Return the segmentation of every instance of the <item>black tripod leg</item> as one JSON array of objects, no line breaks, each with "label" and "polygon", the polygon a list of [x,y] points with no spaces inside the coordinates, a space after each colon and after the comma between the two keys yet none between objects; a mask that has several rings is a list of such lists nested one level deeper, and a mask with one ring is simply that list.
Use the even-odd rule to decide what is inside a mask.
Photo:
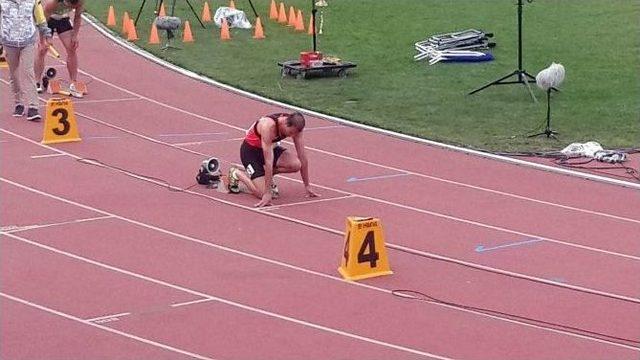
[{"label": "black tripod leg", "polygon": [[140,7],[135,20],[133,24],[137,26],[137,23],[143,9],[146,2],[146,0],[143,0]]},{"label": "black tripod leg", "polygon": [[252,2],[252,0],[249,0],[249,3],[256,18],[260,17],[259,16]]},{"label": "black tripod leg", "polygon": [[486,85],[474,90],[467,95],[471,95],[487,88],[493,85],[499,84],[504,80],[514,75],[518,75],[518,71],[515,71],[505,76]]},{"label": "black tripod leg", "polygon": [[533,80],[530,82],[535,82],[536,78],[534,76],[527,72],[523,70],[522,73],[524,75],[528,78],[530,79],[528,80]]},{"label": "black tripod leg", "polygon": [[525,77],[529,75],[525,72],[522,73],[526,76],[524,76],[523,83],[524,83],[532,98],[535,104],[536,103],[538,102],[529,83],[531,82]]},{"label": "black tripod leg", "polygon": [[205,26],[196,12],[193,7],[189,0],[186,0],[187,3],[194,15],[202,27],[206,29],[206,27]]}]

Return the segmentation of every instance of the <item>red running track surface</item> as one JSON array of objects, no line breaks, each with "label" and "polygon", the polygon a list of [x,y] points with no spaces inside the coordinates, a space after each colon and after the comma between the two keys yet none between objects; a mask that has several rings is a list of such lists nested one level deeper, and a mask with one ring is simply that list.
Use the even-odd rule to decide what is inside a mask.
[{"label": "red running track surface", "polygon": [[[637,190],[547,172],[411,142],[309,116],[305,134],[313,184],[323,197],[305,200],[298,176],[278,176],[282,195],[271,208],[256,210],[250,197],[226,194],[196,186],[184,192],[168,191],[164,181],[181,188],[189,187],[201,160],[214,154],[226,167],[239,161],[238,150],[244,131],[258,116],[283,109],[179,75],[112,43],[88,26],[82,31],[82,71],[92,93],[74,103],[83,141],[49,147],[41,145],[42,125],[10,117],[11,101],[5,73],[2,82],[1,172],[0,297],[0,358],[51,358],[380,359],[424,358],[447,359],[637,359],[640,352],[640,250],[640,197]],[[345,216],[376,216],[383,220],[393,275],[357,282],[343,282],[336,270],[342,253]],[[392,295],[394,289],[411,289],[444,301],[417,301]],[[97,159],[108,167],[89,164],[81,158]]]}]

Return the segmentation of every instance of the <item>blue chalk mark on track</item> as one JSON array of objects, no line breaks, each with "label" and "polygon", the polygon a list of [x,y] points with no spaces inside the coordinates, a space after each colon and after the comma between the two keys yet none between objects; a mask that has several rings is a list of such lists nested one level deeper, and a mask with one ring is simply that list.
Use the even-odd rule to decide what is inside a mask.
[{"label": "blue chalk mark on track", "polygon": [[513,247],[533,244],[544,240],[542,239],[534,238],[536,239],[529,239],[527,240],[510,243],[505,244],[491,247],[485,247],[482,245],[478,245],[475,249],[476,252],[480,253],[502,249],[510,247]]}]

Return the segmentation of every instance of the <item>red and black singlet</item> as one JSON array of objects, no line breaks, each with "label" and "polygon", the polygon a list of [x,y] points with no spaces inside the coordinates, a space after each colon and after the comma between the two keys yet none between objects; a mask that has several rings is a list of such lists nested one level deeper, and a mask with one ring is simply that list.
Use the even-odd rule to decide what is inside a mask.
[{"label": "red and black singlet", "polygon": [[[261,136],[258,131],[257,126],[259,121],[258,119],[247,132],[244,141],[245,142],[253,147],[262,148]],[[270,118],[275,122],[276,128],[276,137],[273,141],[273,143],[277,143],[287,137],[280,134],[277,121],[278,117],[288,115],[284,113],[275,113],[277,114],[272,114],[264,116],[266,118]]]}]

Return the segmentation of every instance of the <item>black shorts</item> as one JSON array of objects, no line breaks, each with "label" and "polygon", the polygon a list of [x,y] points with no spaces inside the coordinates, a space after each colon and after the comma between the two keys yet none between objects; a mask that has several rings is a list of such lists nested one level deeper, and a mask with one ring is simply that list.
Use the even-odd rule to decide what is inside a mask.
[{"label": "black shorts", "polygon": [[49,28],[51,29],[52,33],[58,32],[56,33],[61,34],[65,32],[73,29],[73,27],[70,19],[66,18],[58,20],[56,19],[50,18],[47,22]]},{"label": "black shorts", "polygon": [[[252,180],[264,176],[265,172],[264,168],[265,162],[262,148],[258,148],[250,145],[246,142],[243,142],[240,149],[240,155],[242,163],[247,173]],[[274,154],[273,167],[275,172],[277,162],[280,156],[286,149],[280,146],[274,146],[273,150]]]}]

